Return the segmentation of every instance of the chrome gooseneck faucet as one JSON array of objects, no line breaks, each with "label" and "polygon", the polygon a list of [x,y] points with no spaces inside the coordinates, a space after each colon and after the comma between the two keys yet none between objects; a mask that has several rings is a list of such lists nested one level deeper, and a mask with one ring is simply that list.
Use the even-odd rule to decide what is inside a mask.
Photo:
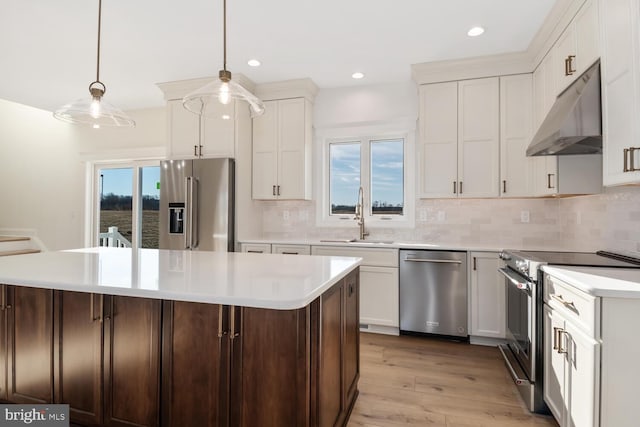
[{"label": "chrome gooseneck faucet", "polygon": [[359,227],[359,240],[363,240],[370,234],[365,231],[364,209],[363,207],[364,203],[363,188],[359,186],[358,200],[355,209],[355,215],[354,220],[356,220]]}]

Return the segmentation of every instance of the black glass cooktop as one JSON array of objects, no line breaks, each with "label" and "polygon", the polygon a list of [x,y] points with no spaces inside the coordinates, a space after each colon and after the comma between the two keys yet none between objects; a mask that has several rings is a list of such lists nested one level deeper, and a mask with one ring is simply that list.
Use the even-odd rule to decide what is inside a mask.
[{"label": "black glass cooktop", "polygon": [[558,252],[536,251],[518,251],[518,255],[525,259],[553,265],[588,266],[599,267],[615,267],[640,268],[640,259],[629,256],[603,251],[598,251],[597,253],[579,252]]}]

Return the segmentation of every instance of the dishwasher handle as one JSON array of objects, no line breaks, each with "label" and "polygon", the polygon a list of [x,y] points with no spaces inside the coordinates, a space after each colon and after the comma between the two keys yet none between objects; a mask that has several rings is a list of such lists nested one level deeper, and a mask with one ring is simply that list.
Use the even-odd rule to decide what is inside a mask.
[{"label": "dishwasher handle", "polygon": [[404,261],[409,262],[418,262],[433,263],[454,264],[462,264],[462,261],[458,260],[447,260],[420,258],[405,258]]}]

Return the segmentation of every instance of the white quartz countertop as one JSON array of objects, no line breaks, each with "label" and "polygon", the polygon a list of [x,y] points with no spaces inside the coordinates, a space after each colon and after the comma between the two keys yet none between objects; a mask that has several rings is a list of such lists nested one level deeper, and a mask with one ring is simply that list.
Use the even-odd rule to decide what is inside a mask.
[{"label": "white quartz countertop", "polygon": [[43,288],[104,294],[220,304],[273,309],[297,309],[307,305],[340,280],[361,263],[361,258],[317,256],[185,251],[146,249],[135,250],[123,248],[89,248],[83,249],[3,257],[0,258],[0,283]]},{"label": "white quartz countertop", "polygon": [[580,267],[566,267],[544,266],[543,271],[569,284],[582,291],[594,296],[599,297],[630,298],[640,298],[640,269],[614,268]]}]

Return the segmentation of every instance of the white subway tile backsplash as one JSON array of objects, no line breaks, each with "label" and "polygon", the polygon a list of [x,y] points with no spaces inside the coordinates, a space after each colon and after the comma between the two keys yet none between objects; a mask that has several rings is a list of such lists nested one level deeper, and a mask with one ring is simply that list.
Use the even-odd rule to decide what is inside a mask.
[{"label": "white subway tile backsplash", "polygon": [[[601,249],[632,251],[640,251],[640,187],[607,188],[604,194],[555,199],[416,199],[416,226],[411,229],[370,228],[370,238],[387,240],[441,244],[500,247],[505,248],[554,249],[593,251]],[[356,236],[358,227],[340,228],[316,227],[316,209],[314,201],[262,201],[262,236],[254,236],[261,239],[324,239],[328,238],[345,239]],[[521,220],[522,211],[529,211],[529,222],[524,224]],[[289,215],[284,219],[285,210]]]}]

